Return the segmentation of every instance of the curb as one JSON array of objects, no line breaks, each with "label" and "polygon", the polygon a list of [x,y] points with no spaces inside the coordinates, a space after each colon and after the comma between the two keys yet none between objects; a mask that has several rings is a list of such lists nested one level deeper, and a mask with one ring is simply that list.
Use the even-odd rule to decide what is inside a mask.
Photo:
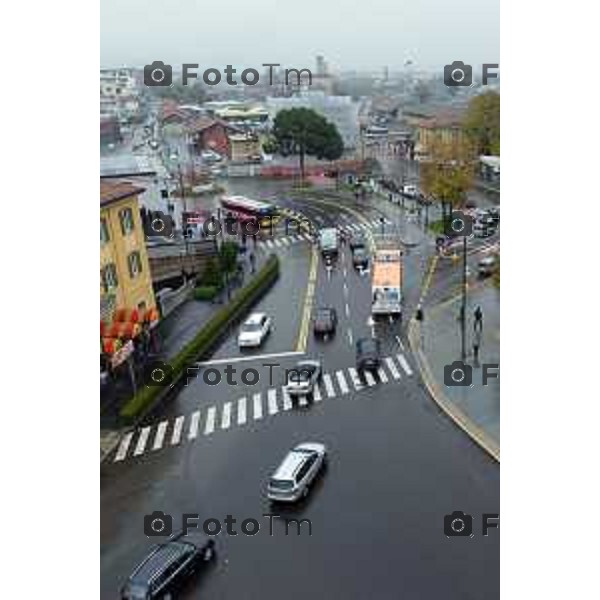
[{"label": "curb", "polygon": [[412,320],[409,327],[408,336],[409,344],[414,355],[422,378],[433,400],[444,413],[478,445],[483,450],[492,458],[499,463],[500,461],[500,447],[492,438],[468,417],[465,413],[449,400],[435,381],[430,369],[429,364],[423,352],[415,340],[418,336],[415,330],[421,327]]},{"label": "curb", "polygon": [[120,443],[124,432],[123,430],[113,432],[115,433],[114,440],[109,443],[106,448],[103,449],[101,444],[100,451],[101,452],[100,461],[101,466],[107,459],[116,449]]}]

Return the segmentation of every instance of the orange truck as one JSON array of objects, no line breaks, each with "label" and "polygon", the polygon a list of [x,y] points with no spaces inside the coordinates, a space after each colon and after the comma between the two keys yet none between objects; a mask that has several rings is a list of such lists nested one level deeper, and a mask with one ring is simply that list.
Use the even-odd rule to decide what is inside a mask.
[{"label": "orange truck", "polygon": [[374,240],[375,249],[373,254],[372,275],[372,316],[382,315],[400,316],[402,312],[402,282],[403,274],[402,253],[398,243],[390,239],[382,239],[378,241]]}]

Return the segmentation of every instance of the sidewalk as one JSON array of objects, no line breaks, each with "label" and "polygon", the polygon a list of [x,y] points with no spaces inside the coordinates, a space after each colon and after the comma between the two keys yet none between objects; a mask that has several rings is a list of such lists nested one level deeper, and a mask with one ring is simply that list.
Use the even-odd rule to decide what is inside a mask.
[{"label": "sidewalk", "polygon": [[[219,302],[197,301],[192,298],[176,309],[158,325],[161,339],[161,348],[157,358],[167,361],[173,358],[188,343],[192,340],[205,323],[227,303],[227,295],[223,293]],[[101,418],[100,447],[101,463],[116,447],[125,429],[116,429],[112,427],[110,416]],[[251,270],[248,257],[238,259],[245,264],[245,272],[242,286],[248,285],[252,278]],[[256,260],[255,266],[257,273],[267,259],[267,255],[255,252]],[[232,299],[239,288],[232,288],[231,293]],[[254,251],[251,243],[248,250]]]},{"label": "sidewalk", "polygon": [[[499,461],[500,451],[500,389],[499,378],[494,378],[495,373],[499,375],[499,368],[488,367],[486,371],[488,378],[487,385],[483,384],[484,363],[500,365],[499,312],[499,291],[488,281],[485,285],[470,289],[467,310],[467,357],[464,362],[472,367],[472,386],[449,386],[444,383],[445,367],[461,359],[461,330],[458,318],[461,305],[460,295],[434,306],[425,307],[425,319],[421,325],[413,321],[409,333],[409,338],[425,383],[437,404],[469,435],[492,456]],[[472,343],[475,336],[473,312],[479,304],[483,312],[483,327],[478,363],[474,360]]]}]

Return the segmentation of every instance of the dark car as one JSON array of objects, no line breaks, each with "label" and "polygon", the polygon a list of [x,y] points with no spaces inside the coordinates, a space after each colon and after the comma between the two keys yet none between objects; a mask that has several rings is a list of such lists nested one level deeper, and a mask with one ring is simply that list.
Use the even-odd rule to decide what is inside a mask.
[{"label": "dark car", "polygon": [[182,534],[171,536],[167,542],[154,546],[150,553],[134,570],[121,590],[121,600],[151,600],[165,597],[179,589],[189,577],[212,559],[215,555],[214,540],[197,535],[199,541],[194,543],[183,538]]},{"label": "dark car", "polygon": [[356,363],[358,371],[375,370],[379,368],[380,364],[380,343],[378,339],[374,338],[362,338],[357,341],[356,346]]},{"label": "dark car", "polygon": [[363,248],[366,246],[364,237],[360,234],[356,234],[351,237],[349,245],[351,250],[353,251],[358,248]]},{"label": "dark car", "polygon": [[327,307],[323,308],[319,308],[316,313],[314,318],[313,329],[315,335],[320,335],[324,336],[329,335],[334,335],[336,330],[337,322],[337,314],[334,308]]},{"label": "dark car", "polygon": [[359,247],[354,249],[352,256],[353,266],[356,268],[367,268],[369,260],[368,253],[364,247]]}]

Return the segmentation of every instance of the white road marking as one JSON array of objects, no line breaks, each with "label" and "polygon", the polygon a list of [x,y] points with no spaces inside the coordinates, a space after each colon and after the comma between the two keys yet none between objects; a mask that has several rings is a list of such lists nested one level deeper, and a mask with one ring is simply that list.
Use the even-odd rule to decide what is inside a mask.
[{"label": "white road marking", "polygon": [[350,314],[349,306],[347,302],[345,305],[345,313],[348,318]]},{"label": "white road marking", "polygon": [[343,371],[340,370],[336,372],[336,374],[337,380],[342,393],[343,394],[349,393],[349,389],[346,380],[344,376]]},{"label": "white road marking", "polygon": [[265,243],[269,249],[273,248],[274,245],[272,240],[267,240],[267,241],[263,243]]},{"label": "white road marking", "polygon": [[238,400],[237,423],[238,425],[242,425],[246,423],[247,413],[247,401],[246,397],[243,397]]},{"label": "white road marking", "polygon": [[348,336],[349,342],[352,346],[353,345],[353,341],[352,330],[350,329],[348,329],[347,334],[348,332]]},{"label": "white road marking", "polygon": [[293,405],[292,406],[292,401],[289,395],[286,390],[282,387],[283,405],[283,409],[286,411],[291,409]]},{"label": "white road marking", "polygon": [[323,379],[328,397],[330,398],[335,397],[335,390],[332,383],[331,376],[328,374],[324,374]]},{"label": "white road marking", "polygon": [[143,453],[151,430],[150,425],[141,429],[138,439],[137,444],[132,455],[137,456]]},{"label": "white road marking", "polygon": [[392,374],[393,378],[397,380],[401,378],[401,376],[396,366],[391,357],[388,357],[385,359],[389,369]]},{"label": "white road marking", "polygon": [[207,435],[211,434],[214,430],[215,421],[216,413],[216,406],[212,406],[208,409],[207,416],[205,427],[204,434]]},{"label": "white road marking", "polygon": [[221,423],[221,429],[227,429],[230,427],[231,419],[231,402],[226,402],[223,406],[222,418]]},{"label": "white road marking", "polygon": [[175,445],[179,444],[181,436],[183,425],[186,416],[180,416],[175,419],[174,425],[171,442],[171,445]]},{"label": "white road marking", "polygon": [[398,335],[396,335],[395,338],[397,342],[404,351],[405,349],[402,341]]},{"label": "white road marking", "polygon": [[313,401],[316,402],[320,402],[322,399],[321,391],[319,386],[316,382],[313,389]]},{"label": "white road marking", "polygon": [[123,437],[119,445],[117,453],[115,457],[114,462],[122,461],[127,454],[128,449],[132,439],[134,432],[133,431],[126,434]]},{"label": "white road marking", "polygon": [[398,354],[397,357],[402,367],[408,376],[412,375],[412,371],[408,363],[402,354]]},{"label": "white road marking", "polygon": [[254,416],[254,420],[258,420],[262,418],[263,414],[262,412],[261,393],[256,393],[258,394],[254,394],[253,398]]},{"label": "white road marking", "polygon": [[268,411],[270,415],[276,414],[278,412],[277,399],[277,394],[276,389],[272,388],[268,390],[267,399],[268,397]]},{"label": "white road marking", "polygon": [[346,281],[344,281],[343,285],[344,293],[347,294],[348,292],[348,286]]},{"label": "white road marking", "polygon": [[372,373],[372,372],[368,370],[364,372],[365,378],[368,385],[368,386],[372,386],[376,385],[376,381]]},{"label": "white road marking", "polygon": [[153,450],[157,450],[161,448],[163,443],[168,424],[167,420],[160,422],[157,428],[152,449]]},{"label": "white road marking", "polygon": [[287,238],[282,238],[281,241],[284,246],[287,246],[291,244]]},{"label": "white road marking", "polygon": [[281,247],[282,245],[281,241],[279,239],[275,239],[277,240],[274,240],[274,244],[278,247]]},{"label": "white road marking", "polygon": [[378,372],[379,377],[382,383],[388,383],[388,377],[383,368],[381,367],[379,367]]},{"label": "white road marking", "polygon": [[357,372],[355,368],[349,366],[348,371],[350,374],[351,379],[356,390],[360,390],[364,387]]},{"label": "white road marking", "polygon": [[279,357],[303,355],[305,352],[295,351],[288,351],[286,352],[260,355],[244,356],[220,359],[217,359],[209,361],[197,362],[195,365],[199,367],[220,364],[225,364],[248,361],[252,361]]},{"label": "white road marking", "polygon": [[191,414],[191,418],[190,425],[188,433],[188,439],[191,440],[196,438],[198,433],[200,414],[200,410],[198,410]]}]

